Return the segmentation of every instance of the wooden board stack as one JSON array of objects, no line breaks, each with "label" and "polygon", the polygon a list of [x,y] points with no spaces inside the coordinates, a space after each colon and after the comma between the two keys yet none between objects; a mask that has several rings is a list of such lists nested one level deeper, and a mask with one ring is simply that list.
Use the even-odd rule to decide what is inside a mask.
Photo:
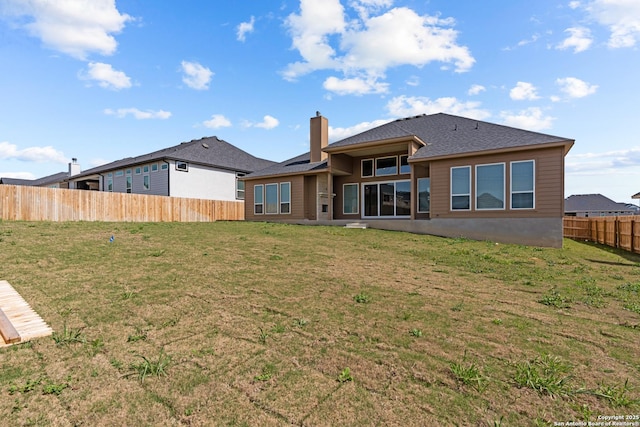
[{"label": "wooden board stack", "polygon": [[52,330],[7,281],[0,280],[0,347],[5,347],[14,344],[27,341],[34,338],[48,336],[52,334]]}]

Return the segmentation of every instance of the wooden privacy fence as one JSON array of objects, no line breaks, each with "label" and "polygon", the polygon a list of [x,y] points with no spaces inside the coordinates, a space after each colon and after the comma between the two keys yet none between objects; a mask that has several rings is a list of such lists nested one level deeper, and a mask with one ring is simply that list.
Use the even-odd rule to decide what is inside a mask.
[{"label": "wooden privacy fence", "polygon": [[580,240],[587,240],[626,250],[631,252],[640,253],[640,216],[612,216],[608,217],[585,218],[577,217],[564,217],[563,221],[564,237]]},{"label": "wooden privacy fence", "polygon": [[0,185],[0,220],[48,221],[95,221],[118,222],[209,222],[219,220],[244,220],[244,201],[222,201],[108,192],[60,189],[25,186]]}]

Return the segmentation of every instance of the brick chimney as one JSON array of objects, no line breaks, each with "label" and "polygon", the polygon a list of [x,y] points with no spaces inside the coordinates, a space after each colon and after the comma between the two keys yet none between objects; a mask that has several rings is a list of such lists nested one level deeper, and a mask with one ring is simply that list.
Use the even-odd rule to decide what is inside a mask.
[{"label": "brick chimney", "polygon": [[310,162],[318,162],[326,160],[328,156],[322,149],[328,145],[328,119],[322,116],[320,112],[316,112],[316,116],[310,119]]}]

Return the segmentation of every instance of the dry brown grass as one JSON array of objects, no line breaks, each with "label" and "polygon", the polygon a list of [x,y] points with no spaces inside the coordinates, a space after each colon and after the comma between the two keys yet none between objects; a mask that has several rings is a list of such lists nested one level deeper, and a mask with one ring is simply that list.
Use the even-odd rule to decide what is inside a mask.
[{"label": "dry brown grass", "polygon": [[[0,419],[15,425],[366,425],[543,425],[563,421],[597,420],[598,415],[638,414],[640,375],[640,314],[633,308],[640,304],[640,257],[568,240],[562,250],[532,248],[380,231],[249,223],[180,224],[50,223],[0,222],[0,279],[8,281],[57,332],[65,327],[82,334],[86,342],[60,345],[47,338],[0,350]],[[550,355],[568,365],[570,377],[562,391],[550,396],[515,382],[517,366]],[[451,364],[477,367],[485,387],[475,387],[452,374]],[[164,353],[170,360],[162,375],[139,376],[134,366],[159,361]],[[338,381],[339,374],[348,366],[354,381]],[[570,307],[556,308],[554,295],[564,297]]]}]

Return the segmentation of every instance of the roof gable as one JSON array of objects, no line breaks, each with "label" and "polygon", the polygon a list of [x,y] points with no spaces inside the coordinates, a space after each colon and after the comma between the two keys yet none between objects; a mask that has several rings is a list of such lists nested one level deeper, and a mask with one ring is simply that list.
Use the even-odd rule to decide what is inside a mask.
[{"label": "roof gable", "polygon": [[565,212],[578,212],[601,211],[630,211],[634,210],[624,203],[618,203],[600,194],[587,194],[585,195],[572,195],[565,199]]}]

